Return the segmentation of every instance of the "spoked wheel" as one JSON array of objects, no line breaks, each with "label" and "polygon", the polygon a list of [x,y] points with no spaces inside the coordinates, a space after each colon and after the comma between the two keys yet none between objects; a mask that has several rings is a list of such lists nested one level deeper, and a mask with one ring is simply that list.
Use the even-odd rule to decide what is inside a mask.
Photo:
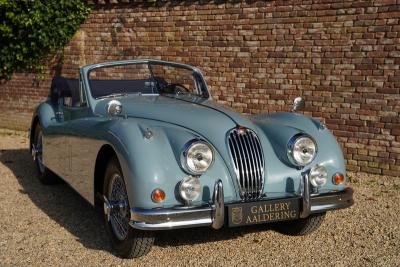
[{"label": "spoked wheel", "polygon": [[145,255],[150,251],[154,241],[154,237],[153,232],[136,230],[129,225],[130,217],[130,209],[127,191],[120,165],[116,157],[113,157],[109,162],[106,169],[103,188],[104,196],[104,216],[106,225],[111,237],[113,245],[118,255],[124,258],[136,258]]},{"label": "spoked wheel", "polygon": [[119,240],[123,240],[127,237],[129,226],[129,206],[127,200],[127,195],[124,182],[122,178],[119,174],[115,173],[111,178],[109,185],[108,197],[109,203],[115,206],[110,212],[110,216],[109,218],[112,230],[115,235]]},{"label": "spoked wheel", "polygon": [[39,180],[44,184],[54,184],[58,182],[59,181],[55,175],[43,164],[43,134],[42,129],[40,125],[37,125],[35,129],[33,142],[31,151],[32,151],[33,160],[34,160],[38,173]]}]

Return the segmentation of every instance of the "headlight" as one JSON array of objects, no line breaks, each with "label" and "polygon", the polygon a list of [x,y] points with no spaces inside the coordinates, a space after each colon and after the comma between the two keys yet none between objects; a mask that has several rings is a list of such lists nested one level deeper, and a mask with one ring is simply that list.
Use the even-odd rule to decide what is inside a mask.
[{"label": "headlight", "polygon": [[295,165],[304,166],[310,163],[315,157],[317,150],[317,146],[314,140],[310,136],[303,134],[299,134],[294,136],[289,140],[288,145],[288,157],[291,162]]},{"label": "headlight", "polygon": [[317,165],[313,167],[312,167],[309,174],[310,182],[314,187],[320,187],[326,184],[328,175],[327,171],[325,167],[321,165]]},{"label": "headlight", "polygon": [[213,162],[214,158],[214,154],[212,148],[206,142],[199,140],[193,140],[186,144],[181,158],[183,168],[189,173],[195,175],[199,175],[203,173],[210,167]]},{"label": "headlight", "polygon": [[179,186],[179,191],[180,195],[186,202],[190,202],[196,199],[200,194],[201,187],[200,182],[198,177],[194,177],[191,176],[184,178],[181,182]]}]

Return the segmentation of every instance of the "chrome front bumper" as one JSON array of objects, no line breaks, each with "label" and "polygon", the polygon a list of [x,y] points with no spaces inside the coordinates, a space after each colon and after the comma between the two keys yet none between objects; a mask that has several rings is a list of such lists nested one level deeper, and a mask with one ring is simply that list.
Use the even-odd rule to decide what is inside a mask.
[{"label": "chrome front bumper", "polygon": [[[136,229],[145,230],[164,230],[206,226],[210,226],[215,229],[220,229],[225,223],[225,208],[223,196],[223,185],[221,179],[215,183],[212,204],[194,208],[186,207],[181,207],[170,209],[148,209],[132,208],[130,225]],[[353,198],[353,191],[350,187],[342,191],[334,192],[316,196],[310,195],[310,188],[308,175],[304,175],[302,180],[301,193],[300,218],[305,218],[314,213],[318,213],[336,209],[340,209],[349,207],[354,203]]]}]

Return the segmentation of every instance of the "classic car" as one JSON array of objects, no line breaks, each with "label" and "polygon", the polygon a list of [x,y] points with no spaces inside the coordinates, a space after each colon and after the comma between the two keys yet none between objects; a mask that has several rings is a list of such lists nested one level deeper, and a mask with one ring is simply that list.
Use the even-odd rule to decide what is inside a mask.
[{"label": "classic car", "polygon": [[34,112],[30,132],[30,149],[37,167],[39,180],[45,184],[52,184],[60,177],[93,206],[100,205],[115,251],[120,257],[131,258],[142,256],[150,251],[157,231],[172,229],[209,226],[215,229],[269,223],[273,223],[280,232],[291,235],[305,235],[321,226],[327,211],[350,207],[353,203],[353,191],[347,184],[343,154],[335,138],[322,122],[298,112],[305,106],[302,98],[296,98],[290,112],[267,113],[255,115],[242,115],[213,101],[209,90],[200,70],[188,65],[158,60],[141,59],[109,62],[88,65],[81,68],[75,79],[55,77],[52,83],[48,100],[40,103]]}]

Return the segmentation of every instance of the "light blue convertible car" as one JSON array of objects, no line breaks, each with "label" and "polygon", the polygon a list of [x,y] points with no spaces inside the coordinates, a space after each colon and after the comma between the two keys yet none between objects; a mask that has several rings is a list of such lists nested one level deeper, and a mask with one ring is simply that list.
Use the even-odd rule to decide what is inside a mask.
[{"label": "light blue convertible car", "polygon": [[301,235],[309,233],[320,226],[327,211],[349,207],[353,204],[353,190],[345,185],[347,181],[343,156],[337,141],[324,124],[315,119],[296,113],[305,103],[300,97],[295,100],[291,112],[243,116],[213,101],[203,76],[197,68],[187,65],[157,60],[129,60],[94,64],[80,68],[78,80],[55,77],[52,83],[49,99],[38,106],[33,115],[30,136],[31,151],[39,173],[39,180],[47,185],[53,183],[60,177],[64,180],[91,204],[103,206],[104,218],[117,254],[126,258],[139,257],[149,252],[154,241],[155,233],[159,230],[206,226],[216,229],[274,222],[276,229],[286,234]]}]

